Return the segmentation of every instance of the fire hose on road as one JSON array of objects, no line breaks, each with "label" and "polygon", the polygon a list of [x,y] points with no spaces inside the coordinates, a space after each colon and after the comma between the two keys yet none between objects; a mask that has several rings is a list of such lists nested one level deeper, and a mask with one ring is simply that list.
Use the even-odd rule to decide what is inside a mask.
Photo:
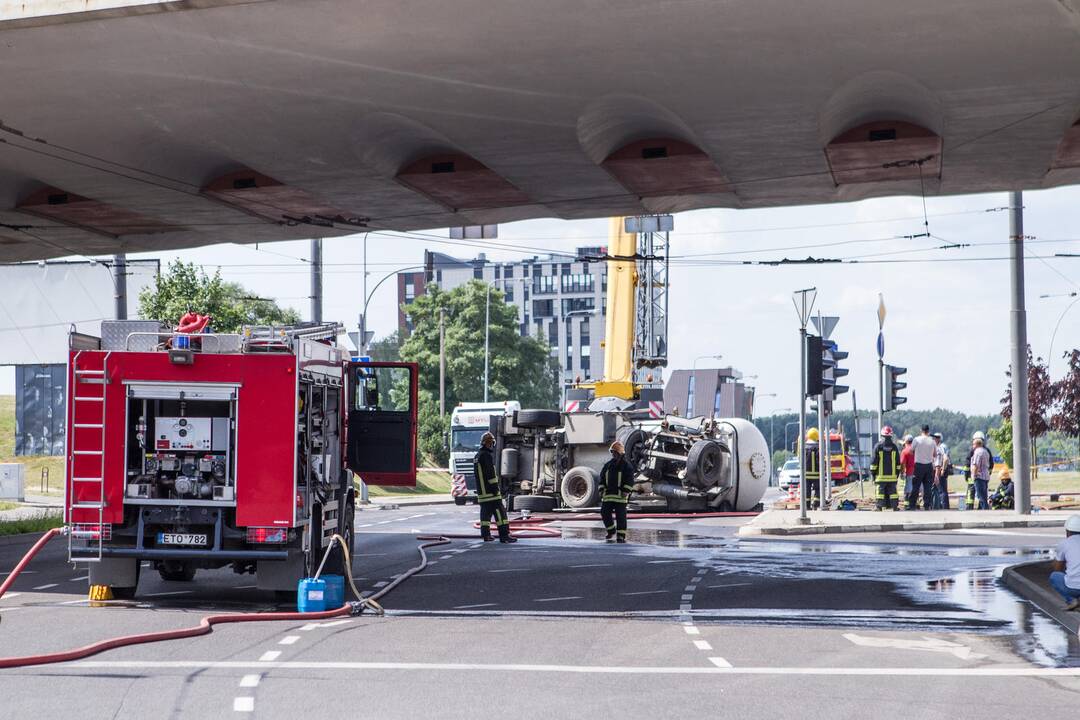
[{"label": "fire hose on road", "polygon": [[[382,613],[378,601],[410,577],[424,570],[429,565],[425,549],[451,543],[448,538],[441,536],[417,536],[422,542],[417,548],[422,562],[403,573],[392,582],[371,596],[362,597],[352,578],[351,557],[342,537],[335,535],[335,541],[340,543],[345,555],[345,565],[349,584],[358,600],[348,602],[339,608],[320,612],[231,613],[205,616],[197,625],[178,629],[122,636],[100,641],[78,648],[34,655],[0,658],[0,668],[12,668],[66,662],[82,659],[105,651],[127,646],[200,636],[210,633],[215,625],[251,622],[282,621],[308,621],[360,615],[366,605]],[[61,528],[55,528],[44,534],[26,554],[0,587],[0,598],[8,591],[19,574],[39,551],[53,538],[65,531]],[[332,542],[324,555],[323,561],[333,548]]]}]

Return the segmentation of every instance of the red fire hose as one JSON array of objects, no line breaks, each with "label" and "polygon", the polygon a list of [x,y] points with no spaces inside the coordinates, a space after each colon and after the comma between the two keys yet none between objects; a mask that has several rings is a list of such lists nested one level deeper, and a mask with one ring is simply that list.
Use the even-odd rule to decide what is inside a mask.
[{"label": "red fire hose", "polygon": [[[421,563],[402,574],[393,583],[361,602],[350,602],[337,609],[311,613],[289,612],[259,613],[237,613],[206,616],[195,626],[171,630],[123,636],[104,640],[81,647],[67,650],[26,656],[0,657],[0,669],[66,662],[85,658],[107,650],[133,645],[193,637],[211,633],[214,625],[234,623],[271,621],[306,621],[326,619],[346,615],[360,615],[364,602],[376,601],[413,574],[422,571],[427,565],[425,548],[448,543],[447,538],[425,536],[417,539],[428,540],[418,547],[421,557]],[[0,587],[1,598],[27,564],[48,541],[63,532],[59,527],[46,532],[27,553]],[[352,586],[351,562],[346,548],[346,566],[349,571],[349,581]]]}]

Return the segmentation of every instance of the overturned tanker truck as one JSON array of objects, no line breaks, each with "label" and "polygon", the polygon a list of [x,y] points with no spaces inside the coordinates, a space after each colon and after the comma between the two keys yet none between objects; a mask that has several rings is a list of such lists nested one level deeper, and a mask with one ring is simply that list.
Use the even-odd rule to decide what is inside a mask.
[{"label": "overturned tanker truck", "polygon": [[608,458],[609,444],[617,439],[625,446],[627,458],[637,471],[631,505],[643,509],[662,509],[672,512],[745,511],[759,509],[771,473],[767,442],[761,432],[750,422],[740,418],[683,418],[669,415],[661,419],[646,419],[636,412],[561,413],[549,410],[523,410],[491,421],[501,473],[510,497],[511,509],[546,512],[557,507],[575,509],[594,507],[599,503],[599,470]]}]

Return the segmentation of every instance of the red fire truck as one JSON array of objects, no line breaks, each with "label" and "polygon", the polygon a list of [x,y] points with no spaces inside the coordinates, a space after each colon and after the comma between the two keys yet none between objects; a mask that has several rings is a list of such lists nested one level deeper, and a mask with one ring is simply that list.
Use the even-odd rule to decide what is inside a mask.
[{"label": "red fire truck", "polygon": [[[69,340],[66,516],[71,561],[88,563],[90,585],[110,585],[116,597],[134,596],[143,561],[149,561],[165,580],[192,580],[198,569],[230,566],[238,573],[255,573],[258,588],[294,593],[298,579],[311,574],[335,532],[353,544],[354,474],[375,485],[415,485],[417,368],[411,363],[354,363],[335,339],[343,328],[335,324],[245,328],[238,334],[179,335],[143,321],[103,322],[101,338],[73,332]],[[341,553],[329,560],[331,571],[342,571]]]}]

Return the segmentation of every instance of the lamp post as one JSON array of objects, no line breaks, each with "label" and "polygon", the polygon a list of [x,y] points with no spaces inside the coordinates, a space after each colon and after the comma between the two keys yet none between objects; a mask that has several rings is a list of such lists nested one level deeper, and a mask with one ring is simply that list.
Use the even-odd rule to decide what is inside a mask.
[{"label": "lamp post", "polygon": [[[560,316],[560,333],[564,332],[564,328],[568,330],[567,320],[573,316],[593,316],[597,313],[595,309],[581,309],[579,310],[572,310],[565,313]],[[565,410],[566,404],[566,393],[569,379],[564,376],[563,380],[560,384],[561,388],[561,408]],[[561,355],[558,359],[561,367],[563,360]],[[566,371],[561,371],[559,375],[563,376]],[[568,348],[570,344],[568,338],[567,343]]]},{"label": "lamp post", "polygon": [[425,268],[422,266],[407,266],[392,271],[379,280],[370,291],[365,298],[361,315],[361,323],[359,341],[359,355],[366,355],[367,345],[366,337],[367,333],[367,311],[369,303],[374,294],[383,283],[388,279],[396,276],[398,273]]},{"label": "lamp post", "polygon": [[722,355],[717,354],[715,355],[704,355],[696,357],[693,362],[692,367],[693,370],[696,371],[698,361],[704,359],[722,359]]}]

